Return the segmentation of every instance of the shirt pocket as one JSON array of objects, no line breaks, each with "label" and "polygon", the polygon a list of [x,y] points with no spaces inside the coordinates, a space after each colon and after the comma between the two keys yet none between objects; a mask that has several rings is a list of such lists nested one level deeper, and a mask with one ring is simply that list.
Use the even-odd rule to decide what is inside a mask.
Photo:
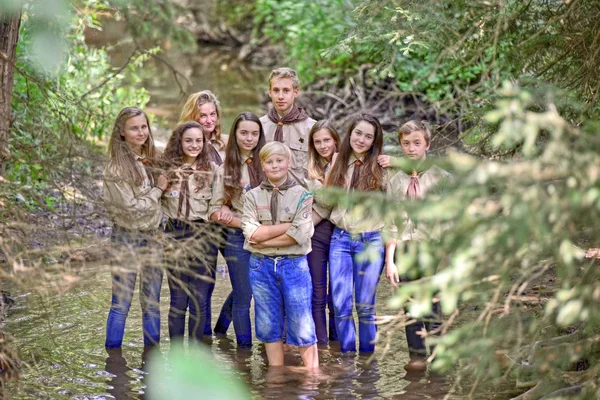
[{"label": "shirt pocket", "polygon": [[210,201],[212,197],[212,191],[210,186],[206,186],[196,191],[192,191],[192,195],[193,199],[201,201]]},{"label": "shirt pocket", "polygon": [[297,135],[293,135],[290,139],[289,146],[292,152],[292,168],[297,169],[301,169],[307,166],[308,149],[307,138],[302,138]]},{"label": "shirt pocket", "polygon": [[272,225],[272,217],[271,213],[269,209],[259,209],[258,212],[258,218],[260,223],[264,225]]},{"label": "shirt pocket", "polygon": [[284,213],[281,213],[280,218],[279,216],[280,223],[292,222],[295,216],[295,213],[286,212],[282,212]]}]

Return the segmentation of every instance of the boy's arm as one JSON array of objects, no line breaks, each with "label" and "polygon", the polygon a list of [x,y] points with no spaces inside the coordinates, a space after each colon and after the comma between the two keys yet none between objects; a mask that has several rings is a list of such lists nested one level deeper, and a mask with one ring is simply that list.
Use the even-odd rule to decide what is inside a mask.
[{"label": "boy's arm", "polygon": [[394,238],[393,240],[389,240],[386,246],[386,258],[385,262],[386,272],[386,278],[392,286],[397,287],[399,282],[399,277],[397,267],[395,264],[395,257],[396,241]]},{"label": "boy's arm", "polygon": [[252,245],[255,247],[260,249],[261,248],[282,247],[286,247],[291,246],[297,244],[296,240],[287,234],[284,234],[268,240]]},{"label": "boy's arm", "polygon": [[309,193],[307,191],[301,199],[302,203],[298,205],[295,215],[290,227],[284,232],[293,239],[295,243],[301,244],[310,240],[314,232],[314,228],[312,214],[313,196]]},{"label": "boy's arm", "polygon": [[241,221],[241,228],[246,239],[250,240],[251,238],[261,225],[258,218],[258,214],[256,206],[255,200],[251,193],[247,192],[244,196],[243,207],[243,211]]},{"label": "boy's arm", "polygon": [[241,220],[241,227],[246,238],[250,241],[259,243],[274,238],[283,234],[291,227],[292,223],[286,223],[274,225],[263,225],[259,222],[256,202],[251,192],[247,192],[244,196],[243,214]]},{"label": "boy's arm", "polygon": [[250,238],[251,241],[259,243],[262,243],[275,238],[284,234],[291,226],[292,228],[292,223],[282,223],[275,225],[260,225]]},{"label": "boy's arm", "polygon": [[314,228],[312,216],[312,204],[313,200],[312,195],[307,193],[298,207],[293,220],[288,229],[282,234],[265,241],[261,242],[257,248],[274,247],[286,247],[306,242],[311,238],[314,232]]}]

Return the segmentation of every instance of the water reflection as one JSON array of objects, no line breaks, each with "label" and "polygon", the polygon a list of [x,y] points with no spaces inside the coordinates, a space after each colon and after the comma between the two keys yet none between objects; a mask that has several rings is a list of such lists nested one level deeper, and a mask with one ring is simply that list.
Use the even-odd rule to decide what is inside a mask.
[{"label": "water reflection", "polygon": [[[92,275],[68,294],[42,297],[30,295],[19,297],[18,304],[11,310],[5,329],[14,336],[22,358],[30,364],[24,371],[19,387],[9,389],[15,399],[55,398],[59,399],[88,398],[143,399],[147,382],[153,377],[145,372],[145,361],[148,354],[144,349],[141,331],[141,309],[132,306],[128,319],[123,349],[106,352],[103,345],[106,315],[110,301],[110,277],[108,271]],[[209,348],[218,366],[223,367],[245,382],[257,398],[354,399],[396,398],[401,399],[433,399],[442,398],[448,386],[445,378],[428,373],[406,372],[403,368],[408,360],[403,331],[392,336],[389,349],[384,354],[382,345],[377,349],[373,359],[359,355],[342,355],[336,342],[320,347],[321,373],[309,375],[299,369],[301,359],[295,350],[286,351],[286,368],[268,368],[264,346],[256,341],[252,349],[237,349],[232,328],[228,336],[216,336],[204,344]],[[231,289],[227,275],[218,274],[212,310],[215,314]],[[161,357],[167,357],[170,348],[166,333],[166,318],[162,318],[162,332]],[[385,299],[391,292],[382,285],[378,301],[378,314],[386,314]],[[167,315],[168,293],[166,282],[162,289],[161,315]]]},{"label": "water reflection", "polygon": [[108,393],[117,399],[123,399],[130,398],[129,393],[131,392],[130,381],[128,374],[131,370],[128,366],[126,361],[122,354],[122,349],[107,349],[108,353],[105,363],[105,370],[111,377],[108,382],[109,388]]}]

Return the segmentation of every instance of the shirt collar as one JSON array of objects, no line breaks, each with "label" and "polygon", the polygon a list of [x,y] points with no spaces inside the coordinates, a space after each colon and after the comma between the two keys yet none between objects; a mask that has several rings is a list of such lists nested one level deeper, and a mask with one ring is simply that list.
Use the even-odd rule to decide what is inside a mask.
[{"label": "shirt collar", "polygon": [[361,160],[359,161],[364,162],[364,154],[362,157],[358,158],[356,157],[354,153],[352,153],[349,158],[348,162],[348,166],[352,165],[353,164],[358,160]]}]

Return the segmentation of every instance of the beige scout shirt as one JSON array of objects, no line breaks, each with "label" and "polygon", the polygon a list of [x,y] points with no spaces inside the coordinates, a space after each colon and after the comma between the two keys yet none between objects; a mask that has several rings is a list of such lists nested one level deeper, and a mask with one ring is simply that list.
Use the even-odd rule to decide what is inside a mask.
[{"label": "beige scout shirt", "polygon": [[[241,176],[240,185],[242,189],[241,195],[231,200],[231,211],[235,217],[241,218],[243,211],[243,202],[244,200],[243,195],[251,189],[250,184],[250,179],[246,162],[249,157],[243,156],[242,157]],[[219,208],[225,204],[226,198],[225,200],[224,173],[224,164],[218,167],[215,185],[216,188],[214,197],[216,206]]]},{"label": "beige scout shirt", "polygon": [[[307,178],[306,182],[308,190],[312,193],[314,197],[313,202],[313,210],[319,215],[329,215],[330,211],[324,203],[321,190],[324,185],[320,180],[316,179],[309,179]],[[325,173],[327,174],[329,170],[331,163],[328,163],[325,168]]]},{"label": "beige scout shirt", "polygon": [[[377,216],[372,216],[369,211],[361,207],[355,207],[352,209],[345,209],[337,205],[327,208],[323,206],[316,207],[314,210],[323,218],[328,218],[337,228],[353,233],[359,233],[381,231],[385,225],[383,219]],[[349,188],[355,164],[358,159],[353,155],[351,155],[348,162],[348,167],[346,173],[344,186],[347,190],[347,194],[351,194]],[[388,174],[387,169],[383,169],[381,188],[384,192],[388,185]]]},{"label": "beige scout shirt", "polygon": [[[306,120],[292,124],[287,124],[283,125],[283,134],[284,144],[291,148],[292,156],[290,173],[295,180],[301,185],[306,186],[306,172],[308,157],[308,133],[316,121],[311,118],[306,119]],[[277,125],[269,119],[268,115],[264,115],[260,120],[262,124],[267,142],[273,141]]]},{"label": "beige scout shirt", "polygon": [[[395,225],[390,226],[389,233],[394,237],[401,241],[420,241],[432,239],[439,240],[441,233],[441,226],[433,227],[421,223],[417,225],[405,214],[405,219],[404,228],[400,237],[397,237],[398,229]],[[446,171],[434,165],[419,175],[419,184],[423,198],[428,194],[440,188],[444,183],[452,181],[452,176]],[[390,180],[387,191],[388,196],[390,196],[401,201],[407,201],[407,192],[411,176],[403,171],[398,171]]]},{"label": "beige scout shirt", "polygon": [[[259,186],[251,190],[244,195],[243,213],[241,223],[243,232],[246,240],[243,248],[251,252],[270,256],[285,255],[307,255],[311,250],[311,238],[314,232],[314,226],[312,220],[312,195],[302,186],[298,185],[284,191],[278,202],[277,221],[271,221],[270,203],[272,192],[263,189]],[[291,222],[292,226],[285,233],[298,242],[294,245],[278,248],[255,249],[249,244],[248,240],[261,225],[270,225]]]},{"label": "beige scout shirt", "polygon": [[133,230],[146,231],[157,229],[160,224],[162,217],[162,210],[160,200],[162,193],[161,189],[152,185],[152,179],[148,175],[142,163],[142,158],[136,159],[136,166],[144,178],[142,185],[133,185],[125,181],[119,176],[119,172],[117,168],[112,162],[108,164],[104,172],[104,198],[106,207],[110,218],[114,224],[123,228]]},{"label": "beige scout shirt", "polygon": [[[188,219],[189,221],[200,220],[208,221],[211,214],[219,209],[214,200],[216,192],[215,177],[218,166],[211,162],[211,171],[196,171],[192,173],[187,172],[189,175],[185,178],[185,170],[189,170],[193,167],[184,164],[180,169],[174,172],[180,179],[174,179],[170,184],[163,196],[162,202],[165,214],[170,218],[175,219],[185,220],[186,208],[185,198],[182,204],[182,208],[179,216],[177,215],[181,193],[182,179],[187,179],[189,191],[189,201],[190,209]],[[205,174],[209,175],[209,183],[202,188],[198,188],[198,184],[196,178],[199,174]]]}]

